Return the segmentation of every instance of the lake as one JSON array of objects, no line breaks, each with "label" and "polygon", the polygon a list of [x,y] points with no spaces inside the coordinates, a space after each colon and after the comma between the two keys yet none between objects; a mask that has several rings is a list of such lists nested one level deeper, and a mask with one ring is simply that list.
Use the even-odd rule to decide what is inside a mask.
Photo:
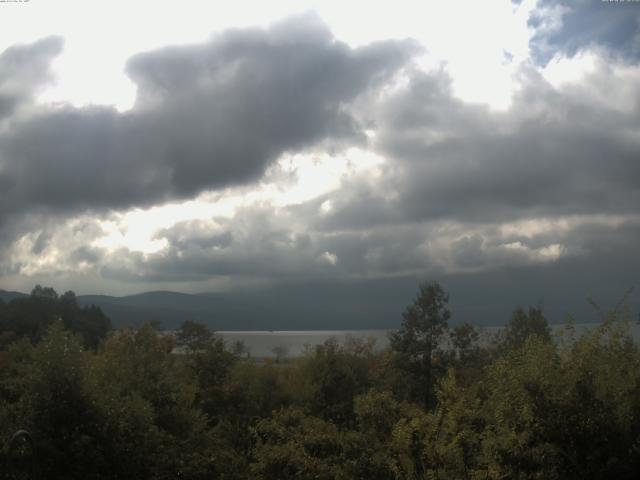
[{"label": "lake", "polygon": [[[230,345],[238,341],[242,341],[253,357],[275,357],[274,349],[282,349],[286,356],[293,357],[301,355],[306,348],[321,344],[331,337],[336,338],[341,344],[350,337],[375,340],[375,348],[382,351],[388,344],[388,333],[393,330],[326,330],[304,331],[218,331],[217,333]],[[478,327],[480,331],[481,341],[485,341],[504,327]],[[577,335],[598,325],[594,323],[575,325]],[[640,325],[632,324],[632,334],[636,340],[640,340]],[[561,330],[565,325],[551,325],[553,331]]]},{"label": "lake", "polygon": [[287,356],[295,357],[301,355],[307,346],[311,347],[321,344],[330,338],[335,338],[342,344],[348,337],[365,338],[372,338],[376,341],[375,345],[378,350],[386,347],[388,343],[387,333],[391,330],[318,330],[316,331],[220,331],[216,332],[230,345],[238,341],[242,341],[253,357],[275,357],[274,349],[283,348]]}]

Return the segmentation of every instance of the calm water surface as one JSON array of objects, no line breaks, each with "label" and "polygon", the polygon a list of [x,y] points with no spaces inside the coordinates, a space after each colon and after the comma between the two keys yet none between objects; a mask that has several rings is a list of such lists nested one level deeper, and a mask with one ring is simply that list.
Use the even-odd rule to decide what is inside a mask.
[{"label": "calm water surface", "polygon": [[300,356],[306,348],[321,344],[330,338],[335,338],[342,344],[350,337],[365,339],[371,338],[375,339],[375,349],[382,349],[388,345],[387,335],[390,330],[320,330],[316,331],[218,331],[217,334],[221,335],[228,344],[232,344],[238,341],[242,341],[253,357],[267,357],[274,356],[274,349],[284,349],[286,356]]},{"label": "calm water surface", "polygon": [[[343,343],[350,337],[361,339],[375,339],[375,348],[380,350],[385,348],[388,344],[388,333],[393,330],[317,330],[315,331],[217,331],[230,346],[237,341],[242,341],[253,357],[274,357],[276,349],[280,350],[290,357],[299,356],[308,348],[321,344],[331,337]],[[504,327],[479,327],[482,342],[486,342]],[[598,324],[575,324],[576,336],[591,328],[594,328]],[[640,340],[640,325],[632,324],[632,334],[636,340]],[[554,332],[562,329],[565,325],[551,325]]]}]

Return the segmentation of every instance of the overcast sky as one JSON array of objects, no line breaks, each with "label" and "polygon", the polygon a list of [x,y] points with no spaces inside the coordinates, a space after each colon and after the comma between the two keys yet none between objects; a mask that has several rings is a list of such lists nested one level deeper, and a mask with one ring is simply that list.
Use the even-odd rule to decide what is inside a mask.
[{"label": "overcast sky", "polygon": [[[0,2],[0,289],[29,291],[36,282],[82,293],[128,294],[150,290],[204,292],[307,285],[315,289],[343,284],[357,289],[370,282],[405,285],[422,280],[440,280],[466,319],[505,311],[520,303],[543,303],[557,315],[574,312],[589,294],[606,305],[615,303],[640,276],[640,2],[579,1],[333,2],[276,1],[262,2],[56,1]],[[630,303],[637,309],[638,290]]]}]

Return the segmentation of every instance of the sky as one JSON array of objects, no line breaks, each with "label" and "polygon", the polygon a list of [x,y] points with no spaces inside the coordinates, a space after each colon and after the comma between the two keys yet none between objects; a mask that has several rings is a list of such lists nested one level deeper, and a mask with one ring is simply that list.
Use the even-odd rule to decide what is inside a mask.
[{"label": "sky", "polygon": [[[37,283],[75,292],[124,295],[153,290],[187,292],[233,292],[294,286],[312,291],[366,290],[367,285],[389,285],[388,291],[427,280],[441,282],[465,321],[505,315],[518,304],[541,304],[557,316],[583,311],[588,296],[610,307],[638,282],[640,266],[640,2],[576,1],[339,2],[335,1],[206,2],[0,1],[0,289],[28,291]],[[376,301],[385,303],[385,288],[375,288]],[[638,290],[629,296],[632,308],[640,306]]]}]

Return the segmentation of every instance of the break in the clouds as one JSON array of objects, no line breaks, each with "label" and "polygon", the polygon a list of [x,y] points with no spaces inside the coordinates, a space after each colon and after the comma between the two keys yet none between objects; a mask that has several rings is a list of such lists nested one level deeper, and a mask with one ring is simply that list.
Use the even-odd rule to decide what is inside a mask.
[{"label": "break in the clouds", "polygon": [[341,42],[316,15],[295,16],[266,28],[229,29],[200,44],[169,46],[131,56],[125,70],[138,89],[134,106],[125,112],[106,106],[51,105],[37,101],[38,94],[52,79],[50,64],[63,47],[59,37],[12,48],[0,55],[0,182],[4,198],[0,208],[0,275],[17,285],[50,279],[121,293],[162,288],[190,291],[263,285],[292,285],[329,292],[341,285],[407,285],[424,278],[437,279],[468,297],[458,305],[469,317],[488,314],[477,302],[514,307],[514,303],[553,299],[562,315],[560,290],[570,292],[569,305],[600,289],[611,299],[634,283],[640,264],[635,250],[640,238],[640,69],[637,62],[639,4],[598,2],[554,3],[543,1],[514,4],[514,10],[530,8],[521,28],[529,33],[529,53],[506,56],[504,68],[513,73],[513,97],[504,108],[466,101],[456,93],[454,73],[445,62],[429,62],[429,46],[411,40],[387,39],[355,47]]}]

